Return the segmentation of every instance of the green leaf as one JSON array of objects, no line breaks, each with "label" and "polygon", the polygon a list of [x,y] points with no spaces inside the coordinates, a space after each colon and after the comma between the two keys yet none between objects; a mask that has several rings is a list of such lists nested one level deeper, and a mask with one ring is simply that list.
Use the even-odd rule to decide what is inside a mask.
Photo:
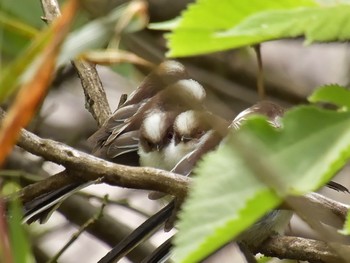
[{"label": "green leaf", "polygon": [[0,4],[1,10],[15,17],[16,17],[25,23],[34,27],[39,28],[45,25],[45,23],[40,18],[42,15],[42,8],[39,1],[33,0],[25,0],[27,1],[23,1],[20,5],[14,1],[1,1]]},{"label": "green leaf", "polygon": [[0,102],[1,102],[13,93],[16,89],[21,77],[28,67],[32,64],[35,59],[40,53],[51,38],[53,33],[52,28],[48,28],[48,29],[38,34],[36,38],[32,42],[30,46],[23,52],[9,65],[5,68],[0,76]]},{"label": "green leaf", "polygon": [[11,30],[11,31],[29,38],[35,37],[38,32],[39,31],[35,28],[29,25],[24,23],[20,20],[10,16],[4,12],[0,10],[0,28]]},{"label": "green leaf", "polygon": [[312,95],[308,97],[308,100],[313,103],[324,102],[331,103],[340,107],[345,107],[350,110],[350,90],[344,87],[337,84],[333,84],[331,85],[326,85],[319,88],[314,91]]},{"label": "green leaf", "polygon": [[174,257],[175,262],[197,262],[231,240],[256,221],[264,214],[278,205],[286,195],[300,195],[317,189],[330,180],[341,167],[345,165],[350,156],[350,113],[329,111],[311,107],[303,106],[289,111],[283,118],[283,130],[274,130],[262,117],[253,117],[244,124],[239,131],[230,133],[226,143],[216,151],[206,155],[195,170],[196,177],[190,194],[183,207],[178,226],[179,231],[175,237],[175,244]]},{"label": "green leaf", "polygon": [[[24,230],[22,222],[22,218],[23,218],[21,206],[19,200],[13,199],[9,204],[8,218],[7,222],[8,224],[10,241],[11,245],[11,250],[14,262],[19,263],[34,263],[35,261],[30,248],[31,247]],[[15,193],[20,189],[19,185],[13,182],[7,182],[3,187],[1,191],[3,195],[9,195]]]},{"label": "green leaf", "polygon": [[12,219],[7,222],[9,223],[10,237],[12,253],[13,253],[14,262],[19,263],[34,263],[35,261],[31,252],[29,240],[28,240],[23,228],[22,221],[23,216],[21,212],[21,207],[18,201],[14,201],[10,203],[9,217]]},{"label": "green leaf", "polygon": [[344,235],[350,235],[350,211],[348,211],[345,223],[343,229],[340,231],[339,232]]},{"label": "green leaf", "polygon": [[99,18],[92,21],[88,23],[81,28],[74,31],[75,32],[70,33],[63,45],[62,50],[58,59],[57,68],[67,63],[81,53],[91,49],[101,48],[106,46],[114,32],[116,23],[120,18],[127,7],[127,5],[121,5],[113,10],[105,17]]},{"label": "green leaf", "polygon": [[[114,31],[116,22],[121,16],[127,7],[127,5],[122,5],[112,11],[109,15],[105,17],[97,19],[87,24],[80,29],[73,32],[68,36],[62,47],[56,66],[59,67],[67,63],[81,53],[87,50],[106,46]],[[18,83],[25,81],[34,72],[37,65],[36,60],[40,59],[40,53],[46,44],[52,36],[52,31],[50,28],[40,33],[39,33],[30,46],[9,65],[5,68],[0,76],[0,101],[2,101],[10,95],[16,90]]]},{"label": "green leaf", "polygon": [[184,12],[180,21],[171,33],[167,35],[168,43],[170,51],[167,55],[171,57],[178,56],[187,56],[225,50],[259,43],[265,41],[282,38],[287,38],[305,35],[307,44],[317,41],[341,41],[350,39],[350,5],[343,4],[333,5],[323,5],[319,4],[314,1],[291,1],[287,0],[275,1],[270,0],[266,1],[255,0],[251,1],[226,0],[218,2],[213,0],[199,0],[196,4],[190,5],[188,9]]}]

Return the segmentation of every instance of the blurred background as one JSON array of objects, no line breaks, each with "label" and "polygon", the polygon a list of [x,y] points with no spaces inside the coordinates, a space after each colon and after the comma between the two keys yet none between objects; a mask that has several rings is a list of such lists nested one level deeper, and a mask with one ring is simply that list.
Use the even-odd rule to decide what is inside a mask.
[{"label": "blurred background", "polygon": [[[60,257],[59,262],[96,262],[124,235],[129,232],[160,208],[162,204],[148,200],[146,192],[118,188],[105,185],[96,185],[86,189],[80,194],[68,199],[45,225],[33,224],[27,228],[37,262],[45,262],[65,244],[82,224],[98,211],[101,206],[104,195],[108,194],[109,204],[104,210],[103,223],[88,230]],[[279,41],[271,41],[261,45],[264,68],[265,85],[267,97],[287,108],[295,105],[308,103],[306,99],[316,87],[326,84],[337,83],[348,86],[350,53],[349,44],[317,44],[305,47],[301,38]],[[207,91],[207,107],[214,113],[231,120],[243,109],[250,106],[259,99],[256,87],[257,65],[253,48],[246,48],[207,55],[179,59],[186,67],[191,77],[201,83]],[[79,78],[69,62],[58,71],[49,93],[36,117],[28,129],[42,137],[49,138],[65,143],[87,152],[91,150],[86,140],[97,128],[95,121],[84,107],[84,97]],[[43,15],[40,0],[17,1],[3,0],[0,4],[0,70],[20,55],[41,28],[47,25],[40,19]],[[107,95],[112,111],[117,107],[121,94],[130,94],[150,71],[149,67],[132,65],[131,63],[115,63],[97,67],[98,71]],[[165,59],[166,47],[164,32],[147,29],[146,22],[136,30],[119,32],[109,35],[111,41],[116,41],[120,49],[129,51],[148,61],[157,64]],[[18,177],[21,184],[27,184],[33,180],[56,173],[64,168],[31,155],[17,147],[8,159],[3,175]],[[77,30],[87,24],[107,16],[112,10],[129,1],[113,0],[84,0],[73,30]],[[176,17],[192,1],[182,0],[147,0],[142,2],[147,8],[143,15],[151,22],[165,21]],[[170,235],[161,231],[123,262],[137,262]],[[316,238],[318,237],[299,220],[294,218],[290,230],[292,234]],[[335,192],[331,190],[321,190],[328,196],[346,203],[350,202],[349,195]],[[345,168],[337,177],[336,181],[350,188],[349,169]],[[66,1],[59,1],[62,5]]]}]

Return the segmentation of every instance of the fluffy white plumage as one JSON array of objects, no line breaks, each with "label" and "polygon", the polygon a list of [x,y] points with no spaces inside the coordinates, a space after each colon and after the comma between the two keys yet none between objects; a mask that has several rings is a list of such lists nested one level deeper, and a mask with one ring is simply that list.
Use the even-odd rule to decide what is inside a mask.
[{"label": "fluffy white plumage", "polygon": [[166,113],[159,111],[157,111],[147,115],[145,119],[144,118],[142,126],[143,124],[144,129],[147,133],[147,139],[154,143],[158,143],[158,142],[162,141],[166,127],[165,119]]},{"label": "fluffy white plumage", "polygon": [[174,84],[180,89],[181,89],[198,102],[200,102],[204,100],[206,96],[206,93],[202,85],[197,82],[197,81],[190,79],[183,79],[185,80],[180,80]]}]

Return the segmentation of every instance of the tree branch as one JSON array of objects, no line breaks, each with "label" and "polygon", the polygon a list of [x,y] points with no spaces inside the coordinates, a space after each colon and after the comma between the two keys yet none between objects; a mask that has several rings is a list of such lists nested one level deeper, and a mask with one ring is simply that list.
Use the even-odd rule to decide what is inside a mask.
[{"label": "tree branch", "polygon": [[77,59],[72,62],[81,80],[81,83],[84,91],[85,99],[85,107],[92,115],[97,122],[100,127],[108,118],[112,114],[107,100],[106,95],[96,69],[94,65],[81,59]]},{"label": "tree branch", "polygon": [[[72,63],[80,77],[85,96],[85,106],[100,126],[106,121],[111,114],[111,111],[100,79],[96,69],[94,65],[81,59],[75,59]],[[58,2],[55,0],[41,0],[42,7],[45,15],[44,19],[47,23],[51,23],[54,19],[60,16],[60,12]]]},{"label": "tree branch", "polygon": [[59,189],[63,186],[78,180],[85,182],[99,179],[103,182],[112,185],[137,189],[154,190],[181,197],[185,197],[189,186],[190,178],[162,170],[145,167],[131,167],[112,163],[77,150],[62,143],[47,139],[43,139],[23,129],[17,145],[34,154],[40,156],[48,160],[60,164],[74,171],[78,176],[70,176],[70,172],[61,173],[27,187],[23,188],[20,195],[23,200],[31,200],[38,196],[39,193],[48,192]]},{"label": "tree branch", "polygon": [[[311,263],[336,263],[343,262],[341,257],[335,253],[333,251],[326,242],[302,238],[297,237],[281,236],[274,236],[269,239],[260,246],[255,252],[264,254],[266,256],[281,258],[286,259],[291,259],[307,261]],[[335,245],[350,254],[350,247],[345,245],[337,244]]]},{"label": "tree branch", "polygon": [[80,226],[79,230],[73,234],[71,238],[55,255],[50,259],[49,263],[57,262],[58,258],[72,245],[87,228],[94,224],[102,217],[104,208],[107,204],[108,200],[108,195],[105,196],[100,208],[95,215],[88,219],[84,224]]},{"label": "tree branch", "polygon": [[[105,213],[101,219],[94,224],[89,226],[86,231],[108,245],[112,247],[120,242],[133,231],[129,226],[119,221],[106,213]],[[61,205],[57,210],[70,222],[80,226],[98,212],[99,208],[92,205],[83,197],[75,195],[68,198]],[[150,254],[155,248],[149,241],[145,241],[128,254],[126,257],[133,262],[141,262],[143,258]]]},{"label": "tree branch", "polygon": [[[18,144],[25,149],[35,154],[42,156],[47,159],[66,166],[72,168],[80,174],[80,179],[87,180],[101,178],[110,184],[140,189],[163,190],[171,194],[175,194],[185,195],[191,179],[185,177],[156,169],[128,167],[111,163],[76,150],[63,144],[41,138],[29,132],[23,130]],[[315,241],[311,240],[303,243],[298,239],[294,242],[290,241],[289,237],[284,241],[279,237],[278,241],[271,241],[258,250],[260,252],[270,256],[274,256],[282,258],[311,258],[310,262],[332,262],[323,259],[338,259],[337,255],[332,252],[320,241]],[[40,192],[46,193],[77,180],[76,176],[57,174],[35,184],[25,187],[21,192],[22,199],[31,200]],[[338,216],[341,222],[344,222],[348,206],[329,199],[317,194],[311,194],[305,197],[312,203],[317,204],[317,209],[322,209]],[[77,213],[75,211],[88,210],[86,206],[87,202],[83,205],[79,203],[74,204],[73,200],[81,198],[76,196],[68,199],[60,208],[60,212],[65,214],[66,218],[76,224],[80,219],[73,215],[81,216],[81,212]],[[101,228],[103,229],[103,223],[97,226],[98,230],[87,230],[94,231],[94,235],[107,235],[100,232]],[[320,261],[316,257],[319,251],[322,251]],[[280,246],[284,247],[285,245],[291,249],[280,249]],[[73,209],[76,213],[70,213]],[[104,217],[108,225],[108,219]],[[312,247],[306,249],[309,244]],[[114,240],[111,244],[116,244]]]},{"label": "tree branch", "polygon": [[[119,221],[107,213],[105,213],[102,218],[86,229],[87,232],[94,236],[102,242],[112,247],[123,239],[132,232],[132,229],[127,225]],[[75,195],[66,199],[61,205],[58,210],[69,222],[79,226],[83,225],[87,220],[95,215],[99,209],[90,203],[85,197]],[[16,164],[15,169],[23,169],[27,171],[29,169],[32,173],[39,174],[43,177],[49,177],[48,173],[44,171],[36,160],[29,160],[23,152],[15,151],[15,155],[13,152],[7,161],[6,166],[10,168],[15,162]],[[155,248],[149,241],[145,241],[127,255],[128,259],[134,262],[139,262],[153,251]],[[49,258],[44,256],[45,260],[39,262],[47,262]],[[23,183],[26,185],[28,181]],[[33,188],[34,192],[37,189]]]}]

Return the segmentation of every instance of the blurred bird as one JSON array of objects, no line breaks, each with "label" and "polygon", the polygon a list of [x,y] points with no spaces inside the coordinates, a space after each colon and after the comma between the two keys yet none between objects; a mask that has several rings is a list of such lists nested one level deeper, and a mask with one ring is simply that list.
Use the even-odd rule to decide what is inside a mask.
[{"label": "blurred bird", "polygon": [[[172,172],[187,176],[191,174],[192,170],[198,161],[202,158],[204,154],[215,149],[224,139],[230,129],[238,129],[246,119],[253,115],[261,115],[266,117],[268,122],[275,128],[281,128],[282,124],[281,120],[284,113],[284,109],[275,103],[268,101],[261,101],[237,115],[231,124],[217,116],[205,111],[198,111],[190,110],[180,113],[174,120],[172,136],[171,140],[167,137],[167,146],[162,154],[169,168],[173,166]],[[173,224],[174,210],[178,210],[178,205],[175,199],[165,207],[138,227],[133,233],[118,244],[107,254],[98,263],[106,263],[115,262],[120,259],[130,251],[138,244],[142,242],[165,222],[170,219]],[[273,234],[282,234],[290,220],[292,215],[292,211],[282,210],[273,210],[267,214],[237,238],[238,241],[250,247],[256,247]],[[158,260],[168,255],[171,247],[170,241],[168,240],[143,262],[154,262],[155,257]],[[331,181],[330,187],[339,191],[348,191],[345,187]],[[151,198],[156,199],[165,196],[159,193],[152,193]],[[149,166],[153,165],[152,161],[144,162]]]},{"label": "blurred bird", "polygon": [[[188,79],[188,75],[183,65],[175,61],[165,61],[158,66],[154,71],[149,74],[135,91],[130,96],[112,115],[102,126],[100,129],[89,138],[89,142],[93,145],[93,154],[98,157],[104,158],[117,163],[136,166],[139,165],[138,147],[139,143],[139,130],[144,116],[149,115],[149,102],[157,100],[161,102],[162,93],[167,94],[163,96],[166,97],[177,93],[177,91],[170,92],[169,85],[176,89],[182,85],[184,86],[196,83],[197,82]],[[46,221],[57,206],[66,198],[77,191],[95,182],[81,183],[77,181],[55,191],[47,193],[23,204],[24,210],[24,221],[30,223],[38,220],[42,223]],[[199,90],[200,93],[194,95],[205,96],[204,90]],[[184,93],[187,95],[192,91],[186,92],[184,87]],[[68,173],[63,170],[62,174]],[[193,103],[187,100],[188,104]],[[181,80],[186,82],[181,84]],[[188,99],[193,98],[189,95]],[[176,81],[180,83],[175,85]]]},{"label": "blurred bird", "polygon": [[[284,112],[280,106],[271,102],[264,101],[256,104],[239,114],[230,125],[230,123],[204,110],[200,111],[190,110],[184,111],[176,116],[173,122],[173,128],[172,139],[167,141],[167,146],[165,149],[165,162],[173,166],[172,172],[186,176],[190,175],[194,167],[204,154],[215,149],[223,140],[227,134],[230,128],[238,129],[248,116],[258,114],[266,116],[269,123],[275,127],[281,127],[280,120]],[[115,262],[121,258],[135,246],[144,240],[148,236],[144,233],[152,233],[169,219],[171,226],[174,220],[174,210],[178,209],[178,203],[174,200],[159,212],[146,221],[129,236],[115,247],[98,262],[105,263]],[[280,232],[289,222],[292,212],[288,211],[277,212],[273,211],[247,231],[241,235],[240,240],[249,244],[253,243],[257,245],[276,231]],[[167,255],[171,246],[164,246],[164,250],[157,250],[157,253]],[[164,195],[157,193],[152,193],[151,198],[156,199]],[[157,256],[149,258],[162,258],[161,254]],[[152,161],[146,164],[152,167]]]},{"label": "blurred bird", "polygon": [[[251,115],[257,114],[265,116],[270,124],[278,129],[282,126],[281,119],[284,113],[284,109],[274,103],[266,101],[260,102],[240,113],[231,123],[211,113],[204,107],[205,91],[199,83],[188,78],[185,68],[179,62],[169,61],[163,63],[152,72],[130,96],[89,140],[94,147],[92,154],[122,164],[137,165],[153,167],[171,171],[185,176],[189,176],[196,164],[206,153],[215,149],[224,139],[230,129],[239,129],[240,125]],[[140,242],[168,219],[171,225],[175,212],[178,208],[179,202],[173,201],[154,216],[149,219],[109,253],[100,262],[112,262],[121,257],[135,245]],[[94,182],[84,183],[75,182],[61,189],[44,195],[24,204],[26,221],[31,222],[38,219],[42,221],[48,217],[53,207],[60,203],[64,198]],[[243,242],[259,244],[273,233],[281,231],[289,221],[291,215],[289,211],[276,210],[269,213],[247,231],[238,238]],[[337,190],[346,191],[347,189],[335,183],[331,183],[330,187]],[[164,195],[159,193],[153,193],[152,198],[156,199]]]}]

